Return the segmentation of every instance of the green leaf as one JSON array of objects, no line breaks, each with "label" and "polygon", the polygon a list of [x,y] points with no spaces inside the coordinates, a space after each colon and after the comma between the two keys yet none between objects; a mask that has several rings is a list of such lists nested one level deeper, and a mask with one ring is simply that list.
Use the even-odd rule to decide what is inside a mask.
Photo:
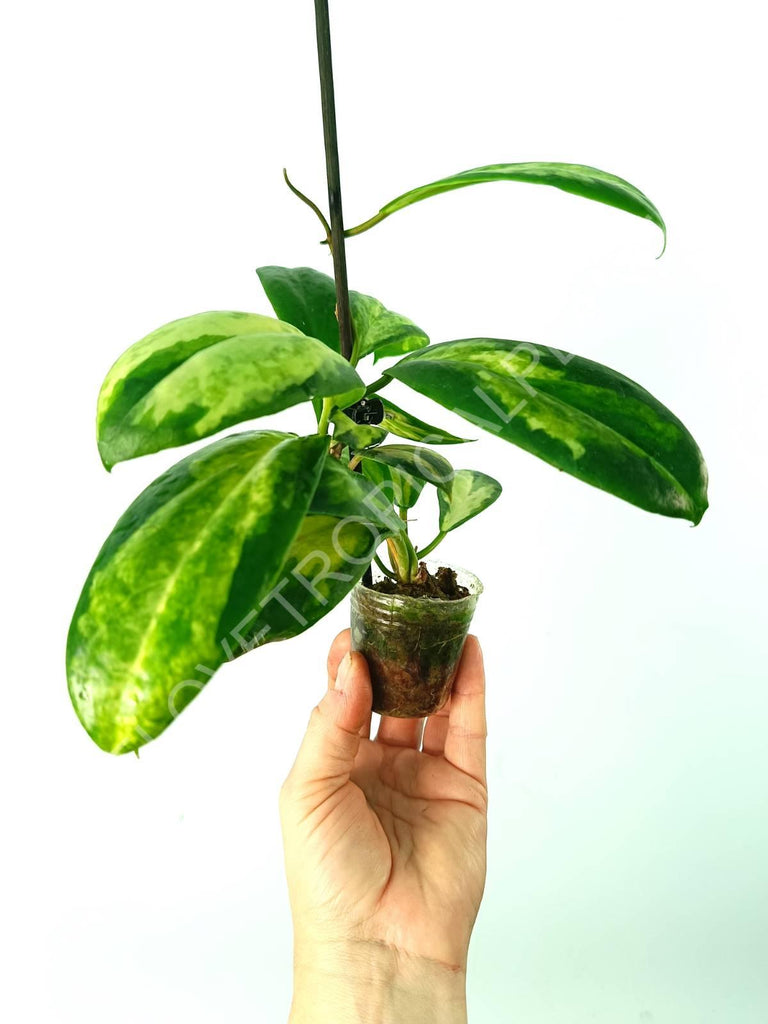
[{"label": "green leaf", "polygon": [[491,505],[498,498],[502,491],[502,485],[493,478],[478,471],[464,469],[454,472],[453,483],[450,495],[443,491],[438,491],[438,498],[440,514],[439,526],[441,533],[448,533],[469,520]]},{"label": "green leaf", "polygon": [[549,185],[568,192],[615,207],[640,217],[650,220],[662,230],[666,247],[666,227],[658,209],[640,190],[622,178],[587,165],[550,162],[492,164],[464,171],[411,190],[399,196],[381,208],[379,212],[368,220],[345,231],[345,236],[357,235],[372,227],[393,213],[421,200],[452,190],[478,184],[500,181],[516,181]]},{"label": "green leaf", "polygon": [[[334,279],[309,267],[289,268],[270,266],[258,268],[257,272],[269,300],[278,316],[313,337],[318,338],[335,352],[340,352],[339,331],[335,314],[336,294]],[[375,358],[403,354],[429,345],[429,337],[407,318],[387,310],[376,298],[350,290],[350,306],[357,345],[358,359],[375,352]]]},{"label": "green leaf", "polygon": [[400,508],[409,509],[415,505],[419,498],[425,485],[425,481],[393,467],[378,462],[373,459],[363,459],[362,463],[364,477],[375,485],[382,496]]},{"label": "green leaf", "polygon": [[387,436],[387,429],[371,424],[357,424],[341,410],[337,410],[330,418],[334,425],[333,440],[349,446],[356,451],[380,444]]},{"label": "green leaf", "polygon": [[326,456],[327,437],[299,438],[278,432],[253,432],[230,436],[192,454],[155,480],[123,514],[102,548],[87,579],[71,623],[67,647],[67,672],[70,696],[82,724],[100,747],[115,754],[133,750],[159,735],[198,692],[226,657],[220,622],[233,606],[257,608],[269,593],[298,534],[314,494]]},{"label": "green leaf", "polygon": [[665,406],[632,380],[598,363],[540,345],[496,339],[480,338],[445,342],[409,356],[387,370],[388,374],[484,429],[519,446],[569,474],[647,510],[698,523],[707,507],[707,473],[702,455],[689,431]]},{"label": "green leaf", "polygon": [[[409,445],[393,444],[362,451],[357,453],[365,463],[374,462],[388,467],[413,479],[429,483],[450,493],[454,470],[446,458],[427,448]],[[396,504],[406,507],[412,507],[396,500]],[[406,485],[411,486],[410,481],[405,480]]]},{"label": "green leaf", "polygon": [[230,609],[229,622],[234,623],[232,649],[235,656],[254,645],[290,638],[306,630],[336,606],[360,579],[380,543],[388,537],[402,531],[403,525],[389,503],[384,503],[376,488],[359,474],[351,472],[329,455],[325,461],[322,475],[308,512],[283,564],[279,580],[271,590],[271,599],[262,603],[257,616],[250,613],[251,605]]},{"label": "green leaf", "polygon": [[384,419],[381,426],[390,433],[406,439],[433,444],[448,444],[467,443],[473,440],[459,437],[439,428],[432,426],[403,410],[387,399],[381,398],[384,409]]},{"label": "green leaf", "polygon": [[256,270],[267,297],[279,319],[293,325],[306,335],[317,338],[336,353],[340,352],[339,328],[335,313],[336,299],[334,279],[309,267],[288,268],[277,266],[263,266]]},{"label": "green leaf", "polygon": [[98,448],[106,468],[131,458],[195,441],[236,423],[270,414],[315,396],[330,396],[346,390],[361,396],[365,387],[351,366],[316,339],[304,336],[292,326],[275,319],[246,313],[210,312],[177,320],[158,329],[125,351],[108,373],[99,396],[97,419]]}]

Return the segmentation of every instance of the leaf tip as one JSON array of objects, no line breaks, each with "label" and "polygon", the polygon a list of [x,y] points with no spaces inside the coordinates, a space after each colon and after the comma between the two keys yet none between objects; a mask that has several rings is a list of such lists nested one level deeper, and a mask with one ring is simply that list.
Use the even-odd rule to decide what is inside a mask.
[{"label": "leaf tip", "polygon": [[697,527],[700,523],[709,506],[707,501],[703,506],[696,507],[693,512],[693,515],[690,521],[692,527]]}]

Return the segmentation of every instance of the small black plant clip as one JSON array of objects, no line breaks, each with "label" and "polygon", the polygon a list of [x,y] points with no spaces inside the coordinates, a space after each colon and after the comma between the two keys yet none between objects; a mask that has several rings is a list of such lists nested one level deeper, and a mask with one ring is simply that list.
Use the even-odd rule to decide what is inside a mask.
[{"label": "small black plant clip", "polygon": [[383,421],[384,415],[384,407],[382,401],[376,396],[372,396],[367,398],[363,398],[353,405],[345,409],[344,413],[357,424],[377,425]]}]

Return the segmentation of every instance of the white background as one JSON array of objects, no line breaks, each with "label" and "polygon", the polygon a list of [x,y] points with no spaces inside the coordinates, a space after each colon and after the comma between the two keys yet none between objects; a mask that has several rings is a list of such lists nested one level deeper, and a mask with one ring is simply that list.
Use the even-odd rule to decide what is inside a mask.
[{"label": "white background", "polygon": [[[698,528],[647,514],[565,476],[498,439],[450,451],[453,462],[493,472],[506,487],[500,502],[444,544],[444,557],[476,570],[487,587],[475,620],[487,658],[491,808],[488,883],[470,954],[469,995],[472,1024],[763,1024],[768,1018],[768,856],[765,635],[765,186],[763,45],[754,3],[530,3],[336,0],[332,3],[345,211],[352,224],[410,186],[487,162],[548,159],[591,163],[626,177],[652,197],[669,223],[669,249],[659,262],[660,234],[649,222],[546,188],[504,183],[458,192],[407,210],[349,244],[350,283],[412,318],[438,340],[482,334],[547,343],[606,362],[643,383],[687,422],[710,464],[711,508]],[[292,933],[283,878],[276,796],[324,682],[325,648],[348,614],[345,606],[291,644],[270,646],[223,670],[170,730],[136,757],[112,758],[92,745],[69,706],[62,658],[69,617],[92,559],[125,505],[181,453],[165,452],[103,472],[94,441],[94,403],[103,375],[122,349],[167,320],[208,309],[269,310],[253,269],[267,263],[329,267],[315,221],[281,183],[284,164],[299,186],[324,202],[323,154],[311,3],[34,2],[7,7],[0,62],[4,105],[3,265],[4,625],[2,708],[4,1019],[16,1022],[276,1022],[288,1017]],[[394,400],[459,433],[468,426],[397,385]],[[293,409],[268,423],[311,430],[308,412]],[[432,510],[425,504],[417,529],[430,536]]]}]

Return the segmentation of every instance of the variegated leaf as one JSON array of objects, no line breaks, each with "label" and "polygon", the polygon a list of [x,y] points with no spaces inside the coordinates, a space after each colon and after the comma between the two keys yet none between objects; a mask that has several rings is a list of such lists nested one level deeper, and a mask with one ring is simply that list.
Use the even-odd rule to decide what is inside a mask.
[{"label": "variegated leaf", "polygon": [[274,585],[284,561],[301,528],[326,458],[327,438],[315,436],[304,438],[273,432],[255,432],[228,437],[190,455],[154,481],[124,513],[103,546],[86,581],[70,627],[67,649],[67,674],[71,699],[82,724],[97,744],[113,754],[133,750],[159,735],[190,701],[228,655],[222,642],[222,618],[229,633],[233,625],[226,612],[233,604],[257,607]]},{"label": "variegated leaf", "polygon": [[358,473],[351,472],[337,460],[327,456],[319,483],[306,516],[281,568],[280,577],[255,615],[251,606],[231,606],[222,625],[225,632],[227,623],[236,623],[235,635],[240,647],[233,646],[234,655],[255,645],[286,639],[301,633],[323,617],[340,602],[360,579],[380,544],[389,537],[402,531],[403,525],[384,494]]},{"label": "variegated leaf", "polygon": [[392,444],[365,450],[358,453],[365,462],[374,461],[445,490],[450,493],[453,475],[453,467],[442,455],[420,446],[400,444]]},{"label": "variegated leaf", "polygon": [[330,418],[334,425],[333,440],[350,447],[356,451],[365,448],[381,444],[387,436],[388,431],[383,427],[370,424],[357,424],[341,410],[337,410]]},{"label": "variegated leaf", "polygon": [[363,475],[377,487],[380,494],[399,508],[410,509],[415,505],[419,498],[425,485],[425,481],[397,468],[378,462],[373,459],[364,459],[362,463]]},{"label": "variegated leaf", "polygon": [[703,457],[691,434],[675,415],[634,381],[596,362],[540,345],[489,338],[475,338],[443,343],[406,357],[386,372],[484,429],[527,450],[565,472],[647,510],[698,523],[707,507],[707,473]]},{"label": "variegated leaf", "polygon": [[329,396],[348,390],[359,398],[365,387],[351,366],[315,338],[305,336],[290,324],[254,313],[210,312],[177,320],[158,329],[125,351],[107,374],[98,400],[97,435],[101,458],[108,469],[120,461],[198,440],[236,423],[273,413],[315,396]]},{"label": "variegated leaf", "polygon": [[502,491],[501,484],[489,475],[473,470],[464,469],[455,471],[451,492],[438,491],[439,514],[439,528],[442,533],[447,533],[455,529],[487,508],[498,498]]},{"label": "variegated leaf", "polygon": [[411,414],[400,408],[388,399],[382,398],[382,402],[384,409],[384,418],[381,426],[390,433],[406,439],[429,444],[454,444],[471,442],[473,439],[460,438],[442,429],[430,425]]}]

